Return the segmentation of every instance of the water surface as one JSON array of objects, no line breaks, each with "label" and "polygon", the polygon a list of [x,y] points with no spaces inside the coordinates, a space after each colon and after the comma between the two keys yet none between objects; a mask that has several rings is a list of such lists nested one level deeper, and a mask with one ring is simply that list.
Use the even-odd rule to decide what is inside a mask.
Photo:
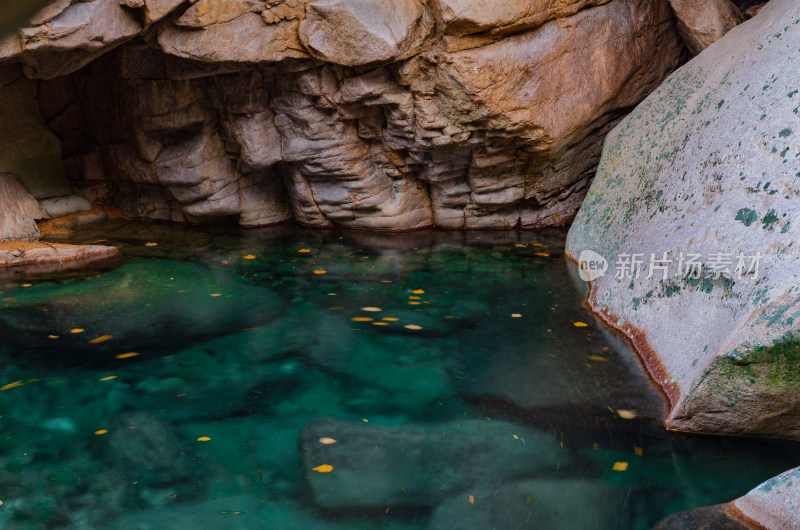
[{"label": "water surface", "polygon": [[115,270],[76,277],[0,284],[0,526],[7,528],[289,528],[597,528],[644,529],[676,511],[732,500],[768,478],[798,464],[798,443],[670,434],[662,429],[663,399],[624,342],[600,326],[583,306],[584,288],[563,255],[564,231],[472,233],[424,232],[394,236],[305,230],[287,226],[262,230],[113,223],[81,236],[81,242],[104,241],[122,247],[125,262]]}]

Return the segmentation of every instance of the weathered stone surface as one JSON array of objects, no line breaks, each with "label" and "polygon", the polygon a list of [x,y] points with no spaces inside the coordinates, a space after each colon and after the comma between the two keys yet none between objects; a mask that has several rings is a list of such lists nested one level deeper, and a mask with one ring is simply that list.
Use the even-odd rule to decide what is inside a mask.
[{"label": "weathered stone surface", "polygon": [[115,247],[92,245],[66,245],[54,243],[37,243],[21,241],[0,242],[0,277],[7,278],[53,273],[85,268],[89,265],[110,260],[119,256],[119,250]]},{"label": "weathered stone surface", "polygon": [[40,201],[40,205],[44,211],[46,216],[41,217],[49,219],[66,216],[79,212],[82,212],[91,210],[91,205],[84,197],[77,195],[58,197],[47,199]]},{"label": "weathered stone surface", "polygon": [[755,527],[760,528],[792,528],[797,526],[800,519],[800,468],[795,468],[767,481],[751,491],[746,495],[734,501],[730,505],[738,516]]},{"label": "weathered stone surface", "polygon": [[729,506],[724,504],[704,507],[678,513],[666,518],[657,524],[653,530],[751,530],[752,527],[739,520]]},{"label": "weathered stone surface", "polygon": [[734,27],[744,21],[744,16],[736,5],[729,0],[669,0],[676,15],[680,32],[687,46],[693,54],[697,54],[712,44]]},{"label": "weathered stone surface", "polygon": [[[671,410],[666,421],[668,428],[731,434],[753,434],[800,438],[800,380],[797,372],[800,301],[796,292],[800,265],[796,244],[798,210],[796,181],[800,173],[800,99],[796,50],[800,48],[800,6],[790,0],[772,0],[758,16],[737,27],[673,75],[609,135],[596,179],[569,233],[567,251],[576,261],[584,250],[593,250],[608,259],[610,271],[592,284],[588,303],[600,316],[632,339],[652,374],[671,399]],[[643,262],[637,275],[620,274],[614,264],[630,262],[633,253]],[[669,261],[666,278],[660,268],[648,275],[650,256]],[[699,279],[686,271],[690,253],[703,265]]]},{"label": "weathered stone surface", "polygon": [[417,0],[313,0],[308,3],[306,16],[299,28],[301,43],[316,57],[325,61],[347,66],[357,66],[398,60],[414,55],[434,27],[433,15]]},{"label": "weathered stone surface", "polygon": [[39,13],[31,24],[0,45],[4,57],[22,62],[28,76],[48,79],[70,73],[42,84],[42,109],[48,124],[63,142],[64,166],[76,188],[94,199],[112,202],[129,216],[197,222],[233,216],[244,226],[260,226],[293,218],[310,227],[334,226],[395,231],[435,226],[449,229],[560,226],[570,221],[587,190],[607,131],[682,61],[684,50],[668,4],[655,0],[561,0],[557,2],[466,2],[447,0],[435,5],[417,0],[194,1],[177,6],[177,0],[95,0],[77,3],[64,0]]},{"label": "weathered stone surface", "polygon": [[11,173],[38,199],[67,195],[71,192],[71,186],[64,173],[60,141],[57,136],[48,129],[37,104],[37,82],[26,79],[18,66],[0,67],[0,171]]},{"label": "weathered stone surface", "polygon": [[[541,476],[554,471],[559,464],[566,465],[571,459],[569,452],[562,448],[558,440],[548,434],[505,423],[473,420],[425,427],[382,427],[355,421],[322,418],[309,421],[301,432],[300,449],[316,503],[326,508],[405,506],[432,506],[471,487],[477,488],[517,477]],[[322,465],[333,466],[333,471],[320,473],[312,469]],[[322,437],[333,438],[338,442],[330,445],[319,442]]]},{"label": "weathered stone surface", "polygon": [[11,239],[18,239],[29,240],[38,238],[39,232],[35,221],[44,217],[44,213],[35,199],[12,175],[5,173],[0,173],[0,241]]}]

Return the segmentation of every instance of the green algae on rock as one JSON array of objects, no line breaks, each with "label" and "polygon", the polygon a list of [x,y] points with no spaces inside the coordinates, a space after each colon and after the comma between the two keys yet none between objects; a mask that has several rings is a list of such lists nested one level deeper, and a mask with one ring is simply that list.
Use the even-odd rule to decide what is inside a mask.
[{"label": "green algae on rock", "polygon": [[[793,345],[800,330],[800,293],[797,287],[800,270],[800,255],[796,246],[798,209],[796,180],[800,167],[800,136],[790,133],[798,128],[800,6],[790,0],[773,0],[753,19],[737,27],[671,76],[608,136],[597,176],[569,234],[567,252],[576,261],[584,250],[596,251],[611,264],[612,271],[593,282],[589,302],[593,310],[633,339],[655,379],[670,397],[672,409],[665,423],[669,428],[718,433],[800,437],[800,390]],[[700,256],[700,277],[678,269],[692,253]],[[638,255],[642,262],[637,272],[618,268]],[[671,278],[649,267],[668,264]]]}]

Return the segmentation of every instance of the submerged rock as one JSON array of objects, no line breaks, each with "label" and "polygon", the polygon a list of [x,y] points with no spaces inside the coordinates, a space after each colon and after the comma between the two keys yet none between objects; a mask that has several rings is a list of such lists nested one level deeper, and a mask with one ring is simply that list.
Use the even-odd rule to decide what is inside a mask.
[{"label": "submerged rock", "polygon": [[307,478],[311,485],[316,503],[325,508],[340,508],[402,506],[432,506],[458,493],[528,476],[546,475],[571,462],[571,455],[554,436],[524,427],[497,421],[466,419],[462,422],[421,426],[384,427],[356,421],[325,418],[309,421],[303,429],[299,443]]},{"label": "submerged rock", "polygon": [[525,527],[540,528],[569,528],[589,530],[603,530],[611,528],[627,528],[631,523],[632,505],[627,506],[628,510],[619,508],[625,504],[626,491],[622,488],[586,481],[541,479],[520,482],[498,488],[469,490],[469,494],[455,496],[438,506],[433,513],[428,525],[431,530],[512,530]]},{"label": "submerged rock", "polygon": [[[673,429],[732,434],[750,434],[800,438],[800,375],[797,368],[800,349],[800,298],[796,290],[800,275],[800,255],[796,244],[799,218],[797,180],[800,175],[800,82],[797,51],[800,47],[800,6],[791,0],[772,0],[758,16],[737,27],[673,75],[609,135],[597,176],[568,236],[567,253],[577,261],[587,249],[600,254],[609,263],[609,272],[593,281],[587,303],[607,322],[631,338],[654,378],[669,396],[672,406],[665,425]],[[689,267],[690,258],[700,266]]]}]

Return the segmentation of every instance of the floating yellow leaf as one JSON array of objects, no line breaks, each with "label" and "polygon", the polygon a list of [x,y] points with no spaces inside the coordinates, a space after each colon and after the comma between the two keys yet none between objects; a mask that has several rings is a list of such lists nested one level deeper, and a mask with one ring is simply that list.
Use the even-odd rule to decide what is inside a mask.
[{"label": "floating yellow leaf", "polygon": [[633,410],[629,410],[621,409],[616,411],[619,416],[624,419],[633,419],[637,417],[637,413]]},{"label": "floating yellow leaf", "polygon": [[25,288],[30,287],[34,284],[27,283],[25,284],[21,284],[21,286]]},{"label": "floating yellow leaf", "polygon": [[534,255],[541,257],[550,257],[550,254],[548,253],[538,252]]},{"label": "floating yellow leaf", "polygon": [[588,323],[587,325],[586,323],[579,321],[573,323],[574,326],[579,328],[588,327]]},{"label": "floating yellow leaf", "polygon": [[89,340],[89,344],[98,344],[104,342],[113,338],[113,335],[103,335],[101,336],[96,338],[90,341]]},{"label": "floating yellow leaf", "polygon": [[48,338],[53,339],[57,339],[60,337],[56,335],[48,335]]},{"label": "floating yellow leaf", "polygon": [[302,253],[309,253],[312,251],[309,249],[307,249],[303,248],[305,249],[301,249],[297,252]]},{"label": "floating yellow leaf", "polygon": [[373,318],[367,317],[354,317],[350,319],[350,320],[354,322],[370,322],[374,320]]},{"label": "floating yellow leaf", "polygon": [[107,381],[112,380],[118,377],[119,376],[113,375],[112,376],[108,376],[100,379],[100,381]]},{"label": "floating yellow leaf", "polygon": [[16,382],[8,384],[4,386],[0,387],[0,391],[3,391],[18,387],[23,386],[24,383],[21,381],[16,381]]},{"label": "floating yellow leaf", "polygon": [[643,448],[636,446],[634,446],[634,449],[635,455],[640,456],[642,456],[643,452]]},{"label": "floating yellow leaf", "polygon": [[608,359],[604,357],[595,355],[591,355],[587,357],[590,360],[598,362],[604,362],[608,361]]},{"label": "floating yellow leaf", "polygon": [[537,247],[544,247],[544,244],[538,243],[531,243],[532,246]]},{"label": "floating yellow leaf", "polygon": [[337,443],[337,440],[334,439],[329,437],[323,437],[319,439],[319,442],[326,445],[331,445]]},{"label": "floating yellow leaf", "polygon": [[95,431],[94,434],[97,435],[103,435],[108,433],[108,430],[104,429],[100,429],[102,430]]},{"label": "floating yellow leaf", "polygon": [[375,307],[362,307],[361,310],[367,312],[381,312],[382,310],[381,308]]},{"label": "floating yellow leaf", "polygon": [[515,244],[515,247],[519,248],[523,248],[527,247],[527,244],[521,244],[517,243],[519,244]]},{"label": "floating yellow leaf", "polygon": [[421,298],[417,296],[409,296],[409,300],[421,300]]},{"label": "floating yellow leaf", "polygon": [[321,465],[314,468],[312,470],[317,472],[320,473],[328,473],[334,470],[333,466],[325,464],[326,465]]},{"label": "floating yellow leaf", "polygon": [[621,471],[619,472],[625,471],[628,469],[628,465],[630,465],[626,462],[615,462],[613,465],[612,469],[615,471]]},{"label": "floating yellow leaf", "polygon": [[206,436],[202,436],[197,438],[197,441],[204,442],[210,441],[211,439],[210,437]]},{"label": "floating yellow leaf", "polygon": [[362,421],[366,423],[369,423],[369,420],[365,418],[362,418]]},{"label": "floating yellow leaf", "polygon": [[256,259],[256,256],[251,254],[252,255],[247,255],[242,259],[248,260],[252,260]]},{"label": "floating yellow leaf", "polygon": [[514,318],[521,318],[522,316],[522,315],[518,313],[511,314],[511,317]]},{"label": "floating yellow leaf", "polygon": [[399,321],[399,318],[391,317],[384,317],[382,320],[390,322],[395,322]]},{"label": "floating yellow leaf", "polygon": [[519,439],[518,435],[514,434],[513,437],[513,438],[517,440]]},{"label": "floating yellow leaf", "polygon": [[86,330],[80,328],[76,328],[69,331],[71,332],[69,333],[76,334],[82,333]]},{"label": "floating yellow leaf", "polygon": [[158,246],[158,243],[154,242],[146,242],[145,245],[147,247],[154,247]]},{"label": "floating yellow leaf", "polygon": [[408,304],[411,305],[420,305],[421,303],[422,302],[414,301],[409,301]]},{"label": "floating yellow leaf", "polygon": [[213,297],[220,297],[223,295],[220,293],[214,293],[209,296]]},{"label": "floating yellow leaf", "polygon": [[388,326],[389,324],[385,322],[373,322],[372,325],[377,326]]},{"label": "floating yellow leaf", "polygon": [[421,289],[417,289],[417,290],[412,291],[413,294],[418,295],[425,294],[425,291]]},{"label": "floating yellow leaf", "polygon": [[319,270],[314,270],[313,273],[317,275],[322,275],[327,274],[327,271],[325,270],[317,269]]},{"label": "floating yellow leaf", "polygon": [[469,495],[468,498],[470,504],[474,504],[475,500],[475,499],[474,495]]},{"label": "floating yellow leaf", "polygon": [[134,352],[127,352],[129,353],[125,353],[116,355],[117,360],[118,359],[124,359],[134,357],[140,355],[140,353]]},{"label": "floating yellow leaf", "polygon": [[413,330],[419,330],[423,329],[421,326],[412,324],[409,324],[404,326],[406,329]]}]

